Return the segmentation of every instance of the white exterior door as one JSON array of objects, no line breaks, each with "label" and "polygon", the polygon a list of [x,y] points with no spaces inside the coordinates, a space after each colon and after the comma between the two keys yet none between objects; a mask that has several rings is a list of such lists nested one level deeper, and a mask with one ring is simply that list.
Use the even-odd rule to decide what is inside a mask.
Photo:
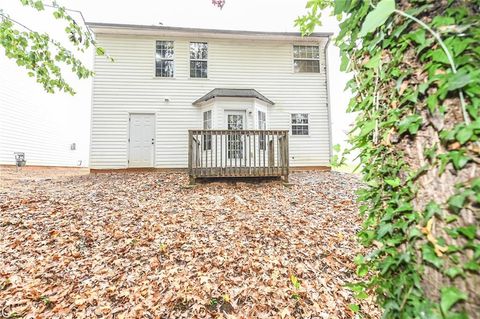
[{"label": "white exterior door", "polygon": [[155,114],[131,114],[130,117],[129,144],[129,167],[154,167],[155,134]]},{"label": "white exterior door", "polygon": [[[233,132],[227,136],[227,158],[230,159],[241,160],[244,156],[244,143],[243,139],[241,135],[237,135]],[[225,117],[227,129],[232,131],[239,130],[244,130],[246,126],[245,119],[245,111],[225,111],[226,119]]]}]

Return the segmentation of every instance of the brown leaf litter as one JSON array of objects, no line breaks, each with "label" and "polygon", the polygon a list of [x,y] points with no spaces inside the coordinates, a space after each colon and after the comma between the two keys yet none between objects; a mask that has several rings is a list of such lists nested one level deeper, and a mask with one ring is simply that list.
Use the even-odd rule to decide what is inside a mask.
[{"label": "brown leaf litter", "polygon": [[[357,302],[344,284],[355,280],[353,258],[363,250],[355,240],[361,221],[355,203],[354,191],[360,185],[355,176],[334,172],[304,172],[291,174],[293,186],[288,188],[276,181],[258,183],[230,182],[204,183],[192,189],[183,187],[188,183],[186,174],[149,172],[145,173],[115,173],[54,178],[25,178],[0,184],[0,311],[0,315],[30,318],[355,318],[348,305]],[[361,310],[373,318],[379,318],[379,312],[370,298],[361,302]]]}]

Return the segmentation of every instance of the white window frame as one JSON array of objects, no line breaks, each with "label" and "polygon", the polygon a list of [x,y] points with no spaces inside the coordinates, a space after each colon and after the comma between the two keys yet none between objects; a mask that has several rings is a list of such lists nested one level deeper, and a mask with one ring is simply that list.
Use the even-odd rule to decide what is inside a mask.
[{"label": "white window frame", "polygon": [[[190,41],[189,44],[189,78],[192,79],[208,79],[209,77],[209,64],[208,60],[209,52],[209,43],[205,41]],[[207,58],[205,59],[192,59],[191,57],[191,53],[190,48],[191,50],[191,45],[195,43],[197,43],[206,44],[207,50]],[[206,62],[207,66],[207,72],[206,77],[192,77],[191,74],[191,62],[195,62],[193,61],[200,62]]]},{"label": "white window frame", "polygon": [[[203,129],[207,130],[208,129],[209,130],[213,128],[213,114],[212,110],[207,110],[202,113],[202,117]],[[205,134],[203,138],[202,148],[204,151],[211,150],[212,148],[212,136],[210,135]],[[208,114],[210,114],[210,117],[208,117]]]},{"label": "white window frame", "polygon": [[[171,79],[175,78],[176,73],[175,52],[176,50],[175,45],[175,41],[171,40],[155,40],[154,45],[154,73],[153,71],[154,78],[163,79]],[[173,72],[172,76],[157,76],[157,43],[160,42],[171,42],[173,47],[173,54],[172,58],[160,58],[160,61],[172,61],[172,64]]]},{"label": "white window frame", "polygon": [[[307,137],[305,136],[310,136],[310,126],[311,120],[310,113],[304,112],[298,112],[296,113],[290,113],[290,128],[291,134],[292,136],[296,136],[303,137],[301,136]],[[303,114],[307,115],[307,123],[301,123],[299,124],[295,123],[294,125],[293,120],[293,115]],[[307,133],[309,134],[294,134],[293,126],[295,125],[296,126],[302,126],[307,128]]]},{"label": "white window frame", "polygon": [[[321,52],[320,47],[319,45],[301,44],[293,44],[292,47],[292,69],[293,73],[300,74],[320,74],[321,72]],[[295,47],[317,47],[319,51],[319,55],[318,59],[316,58],[296,58],[295,55]],[[318,61],[319,71],[317,72],[307,72],[295,71],[295,62],[296,60],[301,61]]]}]

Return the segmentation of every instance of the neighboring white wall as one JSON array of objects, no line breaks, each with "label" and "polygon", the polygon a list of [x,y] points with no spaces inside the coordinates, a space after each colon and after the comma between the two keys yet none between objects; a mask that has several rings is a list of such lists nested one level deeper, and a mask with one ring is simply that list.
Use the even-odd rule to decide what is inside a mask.
[{"label": "neighboring white wall", "polygon": [[[82,166],[88,166],[88,153],[89,149],[88,140],[90,106],[89,81],[85,81],[80,88],[79,81],[72,80],[71,84],[78,90],[78,94],[74,97],[63,93],[49,94],[44,91],[42,86],[29,77],[24,69],[16,65],[14,61],[6,58],[0,49],[0,164],[15,165],[14,152],[24,152],[27,160],[27,165],[56,166],[78,166],[81,160]],[[76,143],[77,150],[70,150],[71,143]]]},{"label": "neighboring white wall", "polygon": [[[202,128],[202,108],[192,105],[193,101],[215,88],[254,88],[276,104],[268,108],[267,120],[269,129],[290,129],[290,113],[310,113],[310,136],[290,136],[290,165],[295,166],[329,165],[329,138],[325,68],[325,56],[321,55],[321,74],[293,73],[293,42],[256,41],[185,38],[171,39],[167,37],[112,35],[98,34],[97,40],[115,60],[114,64],[103,57],[97,57],[95,61],[96,76],[94,80],[90,168],[128,168],[128,113],[157,113],[155,167],[187,167],[188,129]],[[155,40],[175,40],[175,78],[154,78]],[[189,79],[189,41],[205,41],[209,42],[208,79]],[[215,111],[216,122],[224,115]],[[169,102],[164,101],[168,96]]]}]

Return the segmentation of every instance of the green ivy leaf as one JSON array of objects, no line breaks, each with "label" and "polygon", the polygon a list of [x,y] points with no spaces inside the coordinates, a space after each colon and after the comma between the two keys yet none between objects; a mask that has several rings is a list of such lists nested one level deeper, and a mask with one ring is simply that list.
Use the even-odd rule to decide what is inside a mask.
[{"label": "green ivy leaf", "polygon": [[467,295],[455,287],[445,287],[441,289],[441,299],[440,306],[443,313],[445,314],[458,302],[462,300],[466,300],[467,299]]},{"label": "green ivy leaf", "polygon": [[476,232],[476,228],[474,225],[471,225],[463,227],[458,227],[457,230],[458,232],[466,237],[471,240],[472,240],[475,238]]},{"label": "green ivy leaf", "polygon": [[373,11],[369,12],[364,21],[360,32],[358,37],[363,37],[369,33],[372,32],[380,26],[383,25],[390,15],[394,12],[395,8],[395,0],[381,0]]},{"label": "green ivy leaf", "polygon": [[470,261],[464,264],[464,268],[467,270],[474,271],[480,271],[480,267],[479,263],[474,260],[470,260]]},{"label": "green ivy leaf", "polygon": [[458,89],[463,87],[467,85],[473,81],[473,80],[469,74],[463,69],[456,72],[458,73],[453,74],[448,77],[448,90],[450,91]]},{"label": "green ivy leaf", "polygon": [[398,177],[394,179],[389,179],[385,180],[386,183],[394,188],[398,187],[400,185],[401,181]]},{"label": "green ivy leaf", "polygon": [[366,68],[378,68],[380,64],[381,60],[381,53],[378,53],[378,54],[372,57],[365,65]]},{"label": "green ivy leaf", "polygon": [[458,267],[451,267],[446,270],[445,273],[449,278],[453,279],[458,276],[463,274],[464,273],[462,268]]},{"label": "green ivy leaf", "polygon": [[403,118],[399,123],[398,126],[398,134],[402,134],[408,130],[410,134],[415,134],[418,130],[421,124],[422,120],[421,116],[417,114],[413,114]]},{"label": "green ivy leaf", "polygon": [[449,151],[449,156],[456,170],[457,169],[458,170],[462,168],[467,164],[470,159],[469,157],[463,155],[463,152],[457,151],[451,151],[450,153]]},{"label": "green ivy leaf", "polygon": [[356,272],[358,276],[363,277],[368,273],[368,267],[365,265],[360,265],[359,267],[358,265]]},{"label": "green ivy leaf", "polygon": [[352,312],[357,313],[360,309],[359,305],[357,304],[351,304],[348,306],[351,311],[352,309]]},{"label": "green ivy leaf", "polygon": [[361,131],[359,135],[361,137],[363,137],[370,133],[375,127],[375,121],[373,120],[371,121],[367,121],[369,122],[364,123],[361,129]]},{"label": "green ivy leaf", "polygon": [[463,208],[466,196],[462,194],[458,194],[449,198],[448,203],[449,207],[454,211],[457,212],[461,209]]},{"label": "green ivy leaf", "polygon": [[473,135],[473,130],[469,127],[463,127],[457,132],[456,137],[457,141],[463,144],[470,140],[470,139]]},{"label": "green ivy leaf", "polygon": [[423,260],[424,260],[430,263],[435,266],[435,267],[440,269],[443,264],[443,260],[436,255],[434,249],[428,244],[424,244],[422,247],[422,254]]}]

